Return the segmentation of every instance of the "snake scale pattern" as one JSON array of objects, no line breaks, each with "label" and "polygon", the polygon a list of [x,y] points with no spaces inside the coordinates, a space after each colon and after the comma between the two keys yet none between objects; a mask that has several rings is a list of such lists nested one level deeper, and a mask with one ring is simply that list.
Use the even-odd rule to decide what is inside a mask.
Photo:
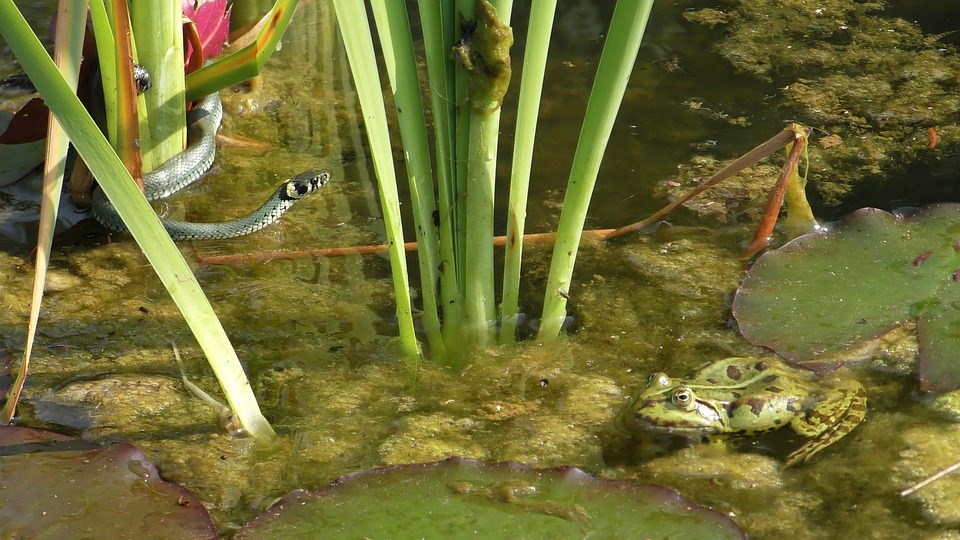
[{"label": "snake scale pattern", "polygon": [[[188,114],[188,147],[153,171],[144,175],[145,196],[150,201],[155,201],[168,197],[202,177],[212,164],[216,153],[215,137],[222,119],[222,107],[218,93],[214,93],[199,101]],[[306,171],[284,182],[260,208],[242,218],[231,221],[212,223],[199,223],[169,220],[161,218],[161,222],[173,240],[198,240],[231,238],[256,232],[278,221],[283,213],[299,200],[322,187],[331,178],[328,172]],[[92,214],[99,223],[112,231],[123,233],[129,232],[119,215],[102,190],[96,189],[93,196]]]}]

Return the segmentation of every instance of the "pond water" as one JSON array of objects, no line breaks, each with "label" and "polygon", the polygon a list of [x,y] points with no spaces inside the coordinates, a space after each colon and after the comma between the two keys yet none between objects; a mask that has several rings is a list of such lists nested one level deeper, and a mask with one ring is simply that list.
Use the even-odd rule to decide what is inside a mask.
[{"label": "pond water", "polygon": [[[727,445],[700,445],[653,458],[634,451],[638,442],[613,430],[611,421],[654,371],[678,374],[709,360],[765,354],[738,335],[727,304],[747,266],[741,253],[781,158],[744,176],[762,183],[731,182],[701,204],[670,217],[672,227],[580,249],[570,307],[575,331],[558,343],[483,348],[451,367],[422,362],[416,371],[398,357],[389,262],[382,256],[196,265],[197,275],[246,367],[265,413],[281,436],[269,446],[218,432],[216,412],[183,389],[168,341],[171,335],[185,353],[189,378],[213,393],[217,384],[174,306],[132,241],[102,245],[76,238],[56,249],[33,367],[18,421],[105,442],[130,439],[155,459],[165,477],[194,490],[209,506],[224,536],[282,494],[296,488],[318,488],[344,473],[386,464],[436,460],[452,455],[520,462],[537,467],[577,465],[603,477],[661,483],[733,517],[753,537],[904,537],[960,534],[960,510],[949,494],[960,486],[948,479],[903,499],[898,492],[955,460],[960,428],[929,409],[929,398],[918,393],[913,365],[917,344],[909,329],[886,337],[835,377],[857,379],[868,389],[867,421],[807,465],[783,470],[779,461],[797,442],[784,434]],[[960,19],[960,9],[939,2],[891,1],[890,6],[825,0],[819,8],[800,1],[728,0],[707,11],[699,1],[658,2],[604,161],[587,228],[612,228],[640,220],[665,203],[671,189],[689,189],[720,161],[733,159],[796,120],[842,138],[841,146],[812,143],[810,195],[817,215],[829,221],[866,204],[886,209],[960,199],[957,141],[956,39],[942,21]],[[181,246],[185,256],[377,244],[385,239],[363,124],[331,8],[323,1],[304,4],[258,85],[223,94],[227,118],[220,133],[265,142],[261,151],[223,144],[212,175],[161,206],[171,215],[209,221],[245,214],[287,177],[310,167],[330,170],[335,180],[287,214],[280,225],[248,237]],[[573,150],[613,1],[567,0],[560,2],[534,161],[527,232],[552,231],[558,219]],[[0,341],[15,359],[22,349],[29,292],[30,204],[0,192],[0,306]],[[522,304],[533,317],[539,312],[550,250],[530,247],[525,254]],[[505,100],[500,176],[508,178],[515,91]],[[28,15],[35,28],[44,28],[51,8],[42,2]],[[518,4],[514,22],[520,47],[527,14]],[[0,57],[2,75],[16,70],[5,50]],[[938,147],[929,149],[928,127],[941,134]],[[897,81],[917,79],[926,84],[899,88]],[[502,209],[507,195],[505,180],[496,198]],[[766,43],[765,32],[784,36]]]}]

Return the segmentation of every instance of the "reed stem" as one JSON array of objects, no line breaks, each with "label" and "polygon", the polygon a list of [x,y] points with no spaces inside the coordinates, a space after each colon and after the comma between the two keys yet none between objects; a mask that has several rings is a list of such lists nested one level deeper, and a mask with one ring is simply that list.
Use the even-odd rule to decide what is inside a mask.
[{"label": "reed stem", "polygon": [[507,216],[506,243],[500,315],[500,343],[514,342],[519,312],[519,287],[526,212],[532,159],[547,56],[557,1],[553,0],[537,0],[532,5],[528,26],[526,46],[523,56],[523,63],[517,119]]},{"label": "reed stem", "polygon": [[406,358],[419,359],[419,350],[414,329],[405,254],[396,177],[385,111],[373,43],[364,3],[350,0],[334,0],[334,6],[364,117],[366,130],[378,181],[378,188],[384,221],[392,271],[400,338],[400,351]]},{"label": "reed stem", "polygon": [[538,337],[545,340],[556,339],[566,315],[566,302],[584,223],[603,155],[631,73],[654,0],[627,0],[617,2],[601,57],[573,161],[554,247],[545,295],[542,321]]},{"label": "reed stem", "polygon": [[447,355],[440,328],[437,301],[439,253],[437,229],[433,224],[433,214],[436,209],[431,160],[410,25],[405,4],[398,2],[383,0],[373,0],[372,6],[387,70],[393,92],[405,157],[417,241],[421,247],[418,258],[421,277],[421,289],[423,300],[423,321],[432,359],[443,361]]}]

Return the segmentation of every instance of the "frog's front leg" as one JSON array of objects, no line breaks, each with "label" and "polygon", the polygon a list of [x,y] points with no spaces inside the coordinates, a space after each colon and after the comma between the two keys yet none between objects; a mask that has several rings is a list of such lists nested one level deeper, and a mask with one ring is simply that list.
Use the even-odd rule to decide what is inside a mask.
[{"label": "frog's front leg", "polygon": [[799,415],[790,422],[790,426],[797,434],[811,439],[786,457],[785,466],[791,466],[802,461],[807,461],[815,454],[844,436],[851,431],[863,420],[866,410],[866,395],[862,385],[855,381],[847,381],[833,391],[830,396],[810,408],[805,415]]}]

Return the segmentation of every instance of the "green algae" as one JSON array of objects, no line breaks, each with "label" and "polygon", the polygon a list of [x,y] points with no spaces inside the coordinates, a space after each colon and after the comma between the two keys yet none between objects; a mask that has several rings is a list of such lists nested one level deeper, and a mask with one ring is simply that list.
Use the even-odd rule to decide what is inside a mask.
[{"label": "green algae", "polygon": [[454,46],[452,54],[470,74],[468,99],[474,112],[485,114],[493,113],[500,108],[508,88],[512,74],[511,60],[509,51],[514,41],[512,28],[501,21],[489,0],[480,0],[476,6],[476,22],[464,23],[466,27],[458,44]]},{"label": "green algae", "polygon": [[[956,120],[960,111],[960,98],[954,90],[960,82],[960,57],[954,48],[941,42],[942,36],[924,34],[917,25],[899,18],[883,16],[883,2],[855,2],[828,0],[811,4],[802,0],[731,0],[722,3],[723,8],[706,8],[685,13],[684,18],[714,29],[718,34],[717,51],[739,71],[769,82],[779,88],[770,106],[794,112],[793,120],[815,127],[831,135],[830,141],[811,145],[811,180],[826,204],[838,205],[857,184],[903,173],[907,163],[936,159],[950,152],[960,135]],[[940,142],[936,148],[930,148],[929,128],[935,128]]]}]

